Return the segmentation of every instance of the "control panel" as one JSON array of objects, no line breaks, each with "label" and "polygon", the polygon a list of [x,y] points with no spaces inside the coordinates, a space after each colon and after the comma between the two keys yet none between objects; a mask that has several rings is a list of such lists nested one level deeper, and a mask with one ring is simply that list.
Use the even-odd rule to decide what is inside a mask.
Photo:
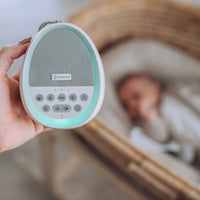
[{"label": "control panel", "polygon": [[49,117],[60,119],[62,119],[71,118],[76,116],[83,112],[87,107],[92,97],[93,91],[93,86],[73,86],[69,87],[31,87],[31,92],[32,98],[37,108],[45,115]]}]

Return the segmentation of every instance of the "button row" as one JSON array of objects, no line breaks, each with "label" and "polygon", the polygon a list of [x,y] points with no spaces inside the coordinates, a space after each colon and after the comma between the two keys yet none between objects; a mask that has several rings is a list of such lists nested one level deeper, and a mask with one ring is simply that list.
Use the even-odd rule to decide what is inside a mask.
[{"label": "button row", "polygon": [[[53,111],[56,112],[70,112],[71,110],[71,106],[66,104],[64,105],[54,105],[52,108]],[[77,104],[73,107],[73,108],[75,112],[80,112],[82,109],[81,105]],[[50,106],[48,105],[44,105],[42,108],[44,112],[49,112],[50,110]]]},{"label": "button row", "polygon": [[[37,94],[35,97],[35,98],[38,102],[42,102],[44,98],[42,94]],[[51,102],[55,100],[55,96],[52,94],[48,94],[46,98],[49,102]],[[58,98],[58,100],[62,102],[66,100],[66,95],[64,94],[59,94],[57,98]],[[84,93],[80,95],[80,99],[85,102],[88,100],[88,95]],[[72,101],[76,101],[77,99],[77,95],[72,93],[72,94],[69,95],[69,100]]]},{"label": "button row", "polygon": [[71,110],[71,106],[69,105],[54,105],[52,108],[53,111],[56,112],[70,112]]}]

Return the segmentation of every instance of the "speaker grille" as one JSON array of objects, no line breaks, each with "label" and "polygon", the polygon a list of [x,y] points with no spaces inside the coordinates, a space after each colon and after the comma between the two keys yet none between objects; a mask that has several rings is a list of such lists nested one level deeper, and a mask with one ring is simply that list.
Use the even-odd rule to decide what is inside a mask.
[{"label": "speaker grille", "polygon": [[[93,86],[94,84],[93,70],[90,55],[87,48],[84,43],[77,34],[72,31],[65,28],[59,28],[53,30],[49,32],[39,41],[33,54],[30,66],[30,75],[29,73],[30,80],[30,86]],[[52,74],[69,74],[73,75],[71,80],[52,80],[51,77]]]}]

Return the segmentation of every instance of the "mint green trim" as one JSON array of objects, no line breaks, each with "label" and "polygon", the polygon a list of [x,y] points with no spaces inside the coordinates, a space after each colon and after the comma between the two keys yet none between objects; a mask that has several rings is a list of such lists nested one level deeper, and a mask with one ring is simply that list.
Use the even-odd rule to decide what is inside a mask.
[{"label": "mint green trim", "polygon": [[[83,34],[79,31],[72,27],[68,25],[64,25],[60,24],[59,25],[53,26],[46,29],[42,30],[35,41],[30,46],[25,60],[23,74],[22,86],[24,97],[25,103],[31,114],[37,121],[48,127],[59,128],[69,128],[77,126],[87,120],[89,117],[93,112],[97,104],[99,96],[100,90],[100,80],[98,64],[97,59],[93,50],[90,44]],[[94,88],[92,98],[86,110],[79,115],[75,117],[68,119],[55,119],[48,117],[39,111],[34,102],[31,95],[29,83],[29,73],[30,65],[33,53],[37,45],[42,38],[46,33],[58,28],[65,28],[72,31],[78,35],[84,43],[86,46],[89,52],[91,58],[94,74]]]}]

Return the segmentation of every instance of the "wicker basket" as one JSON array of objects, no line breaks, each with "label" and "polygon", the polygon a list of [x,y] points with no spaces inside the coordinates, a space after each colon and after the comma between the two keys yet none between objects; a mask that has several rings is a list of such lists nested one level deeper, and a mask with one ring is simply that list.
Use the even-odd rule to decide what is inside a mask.
[{"label": "wicker basket", "polygon": [[154,39],[174,45],[182,49],[188,53],[199,58],[200,56],[200,42],[199,38],[200,34],[200,13],[199,9],[189,5],[163,0],[109,0],[98,3],[88,7],[72,17],[68,21],[82,27],[90,36],[93,40],[99,51],[108,46],[125,38],[141,38]]},{"label": "wicker basket", "polygon": [[[170,1],[162,0],[107,0],[90,6],[82,10],[67,21],[77,25],[86,31],[93,40],[100,52],[112,44],[120,41],[126,38],[136,38],[153,39],[168,43],[177,47],[189,54],[200,59],[200,8],[196,8],[186,4],[182,4]],[[163,165],[135,147],[130,144],[127,139],[122,137],[115,131],[110,128],[108,124],[96,118],[89,124],[81,128],[73,130],[75,138],[79,141],[97,157],[117,175],[121,174],[121,181],[133,188],[137,187],[159,199],[173,200],[184,199],[188,199],[195,200],[200,199],[200,189],[191,183],[168,169]]]}]

